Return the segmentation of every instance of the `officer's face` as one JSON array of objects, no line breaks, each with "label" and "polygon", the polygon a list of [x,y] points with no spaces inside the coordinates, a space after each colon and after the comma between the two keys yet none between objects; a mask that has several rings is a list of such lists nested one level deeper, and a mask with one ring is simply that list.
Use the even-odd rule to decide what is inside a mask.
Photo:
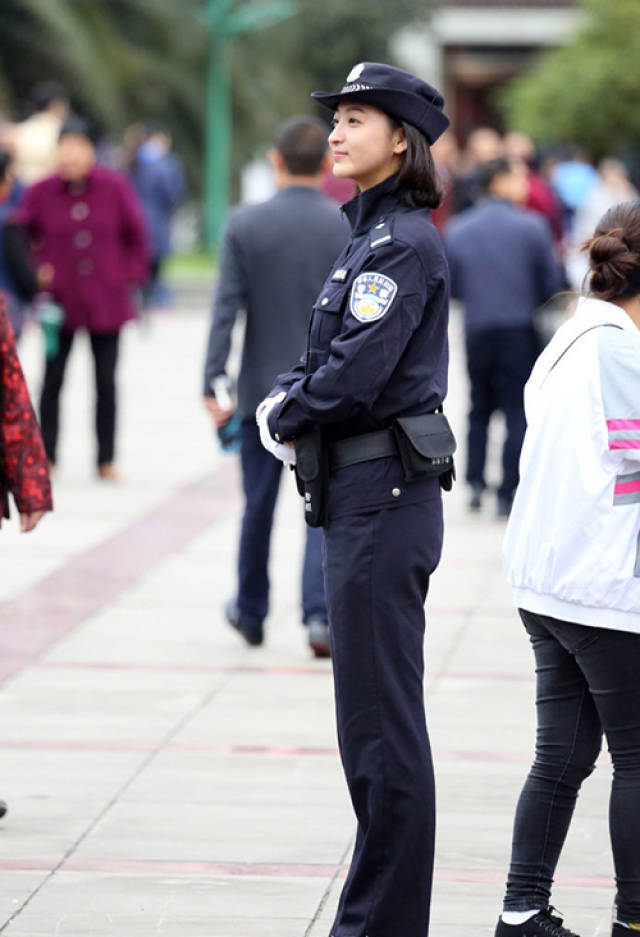
[{"label": "officer's face", "polygon": [[403,131],[395,129],[387,115],[377,108],[362,103],[340,103],[334,115],[333,126],[329,141],[334,160],[333,172],[337,177],[353,179],[363,191],[386,179],[400,169],[406,146]]}]

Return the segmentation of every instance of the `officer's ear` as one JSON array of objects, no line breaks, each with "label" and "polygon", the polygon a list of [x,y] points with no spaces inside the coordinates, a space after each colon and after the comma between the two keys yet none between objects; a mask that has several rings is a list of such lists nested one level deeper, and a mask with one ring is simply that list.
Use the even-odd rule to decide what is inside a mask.
[{"label": "officer's ear", "polygon": [[407,142],[404,128],[401,127],[394,129],[392,139],[394,155],[401,155],[407,151]]}]

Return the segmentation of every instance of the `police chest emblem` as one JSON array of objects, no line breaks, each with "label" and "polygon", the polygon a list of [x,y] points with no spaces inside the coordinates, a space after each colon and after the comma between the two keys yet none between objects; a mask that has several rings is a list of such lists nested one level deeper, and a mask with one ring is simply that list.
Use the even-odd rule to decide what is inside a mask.
[{"label": "police chest emblem", "polygon": [[350,311],[357,320],[364,323],[373,322],[383,317],[389,308],[397,292],[397,284],[390,278],[382,274],[374,272],[367,272],[358,276],[353,284],[350,297]]}]

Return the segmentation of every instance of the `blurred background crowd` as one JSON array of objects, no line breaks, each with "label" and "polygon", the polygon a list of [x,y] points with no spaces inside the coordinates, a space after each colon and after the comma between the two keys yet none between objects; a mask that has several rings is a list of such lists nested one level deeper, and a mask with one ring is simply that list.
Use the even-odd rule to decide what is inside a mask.
[{"label": "blurred background crowd", "polygon": [[[296,113],[318,116],[308,96],[311,89],[340,87],[351,64],[360,60],[388,61],[421,75],[443,91],[452,127],[433,149],[447,193],[433,220],[444,236],[454,277],[453,294],[464,306],[468,369],[478,414],[479,460],[482,464],[487,422],[496,409],[505,413],[513,467],[523,429],[523,410],[512,411],[533,358],[564,312],[547,302],[563,290],[581,290],[587,266],[580,247],[608,206],[636,197],[640,178],[640,82],[635,65],[640,44],[640,6],[633,0],[403,0],[391,6],[383,0],[328,0],[320,7],[311,0],[188,0],[178,6],[168,0],[147,4],[126,0],[100,5],[61,0],[43,5],[21,0],[4,0],[0,36],[0,288],[17,338],[29,320],[43,322],[47,347],[40,412],[49,463],[56,463],[58,402],[73,330],[88,330],[96,367],[98,462],[101,477],[112,478],[117,336],[124,323],[147,310],[174,302],[166,262],[174,252],[171,269],[214,270],[230,204],[268,199],[276,187],[266,154],[278,123]],[[517,378],[498,374],[499,361],[481,376],[472,359],[485,362],[496,343],[489,330],[527,326],[527,334]],[[525,250],[527,225],[497,248],[506,229],[499,216],[479,207],[506,202],[513,210],[540,218],[539,251]],[[353,185],[336,180],[328,171],[323,190],[341,203],[353,196]],[[465,229],[472,232],[473,244],[494,244],[494,252],[464,254]],[[494,319],[482,311],[488,281],[494,284],[491,303],[502,312]],[[502,497],[501,513],[508,513],[516,471],[512,468]],[[476,507],[485,480],[468,474]],[[70,204],[60,203],[52,179],[63,181]],[[79,311],[81,296],[94,310],[91,323]],[[99,178],[102,196],[86,187],[93,177]],[[115,277],[121,293],[111,293]]]}]

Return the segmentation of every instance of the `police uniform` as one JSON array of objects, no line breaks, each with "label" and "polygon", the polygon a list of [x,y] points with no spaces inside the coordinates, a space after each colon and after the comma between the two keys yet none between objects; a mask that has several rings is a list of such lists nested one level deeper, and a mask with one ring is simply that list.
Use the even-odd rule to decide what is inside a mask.
[{"label": "police uniform", "polygon": [[[295,369],[279,378],[271,394],[287,394],[268,414],[268,428],[273,440],[295,440],[314,426],[321,426],[331,463],[325,524],[325,573],[334,673],[339,746],[358,825],[355,848],[331,937],[424,937],[428,929],[434,841],[434,778],[423,701],[424,606],[431,574],[439,562],[443,531],[440,481],[435,475],[406,481],[398,455],[389,453],[363,460],[332,458],[360,440],[377,439],[400,417],[433,412],[441,406],[447,387],[448,271],[441,241],[427,210],[407,207],[395,192],[395,175],[356,197],[343,208],[352,228],[352,238],[334,265],[313,308],[306,355]],[[432,143],[447,126],[438,92],[417,78],[384,65],[365,63],[353,69],[344,89],[336,95],[314,95],[330,107],[349,98],[371,104],[415,124]]]}]

